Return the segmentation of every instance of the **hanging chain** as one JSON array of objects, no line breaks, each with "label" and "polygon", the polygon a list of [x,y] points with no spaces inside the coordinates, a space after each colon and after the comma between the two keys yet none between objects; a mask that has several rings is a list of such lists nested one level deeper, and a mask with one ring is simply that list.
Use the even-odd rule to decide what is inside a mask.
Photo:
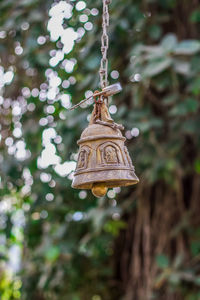
[{"label": "hanging chain", "polygon": [[[86,102],[88,100],[92,98],[94,99],[96,104],[101,105],[104,101],[108,106],[108,96],[111,96],[121,91],[122,89],[120,83],[116,83],[112,85],[108,86],[108,62],[107,55],[109,43],[108,34],[107,36],[107,31],[109,24],[109,15],[108,6],[111,2],[111,0],[102,0],[103,2],[102,24],[103,34],[102,32],[101,41],[101,47],[102,57],[99,71],[100,79],[100,83],[102,91],[97,91],[92,95],[81,101],[77,104],[68,109],[72,110],[78,107],[82,104]],[[96,97],[100,97],[98,101],[95,101]]]},{"label": "hanging chain", "polygon": [[109,18],[108,5],[110,4],[111,0],[103,0],[103,6],[102,23],[102,27],[103,31],[101,39],[101,48],[102,56],[100,68],[99,73],[100,77],[100,81],[101,87],[102,89],[106,87],[108,85],[107,76],[108,78],[108,73],[107,68],[108,70],[108,64],[107,55],[109,39],[108,38],[107,31],[109,24]]}]

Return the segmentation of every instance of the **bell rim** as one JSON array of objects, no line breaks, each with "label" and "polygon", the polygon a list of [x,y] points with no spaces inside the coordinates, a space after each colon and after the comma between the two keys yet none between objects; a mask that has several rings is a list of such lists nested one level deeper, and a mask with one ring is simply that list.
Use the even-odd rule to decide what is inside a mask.
[{"label": "bell rim", "polygon": [[95,172],[94,175],[91,173],[87,173],[77,174],[73,179],[72,186],[73,188],[82,189],[91,189],[94,183],[105,183],[105,185],[109,188],[111,188],[121,186],[125,186],[137,184],[139,180],[134,170],[129,168],[127,171],[127,169],[117,170],[105,170],[105,169],[101,171]]},{"label": "bell rim", "polygon": [[117,180],[119,179],[108,181],[103,180],[101,181],[96,181],[92,183],[85,183],[77,185],[74,185],[72,182],[72,187],[76,189],[83,189],[88,190],[92,189],[92,185],[95,183],[104,183],[104,181],[107,188],[124,187],[132,185],[138,184],[140,180],[138,179],[136,175],[135,174],[136,178],[131,180],[123,179]]}]

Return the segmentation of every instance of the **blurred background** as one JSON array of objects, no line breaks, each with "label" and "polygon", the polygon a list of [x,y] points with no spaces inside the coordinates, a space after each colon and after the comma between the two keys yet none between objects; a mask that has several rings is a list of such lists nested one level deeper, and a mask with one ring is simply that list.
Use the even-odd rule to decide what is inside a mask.
[{"label": "blurred background", "polygon": [[17,0],[0,0],[0,300],[28,300],[200,300],[200,294],[200,131],[199,103],[200,87],[200,5],[198,0],[113,0],[109,7],[111,18],[109,30],[109,84],[120,81],[124,91],[110,99],[110,112],[115,121],[124,125],[128,148],[140,182],[136,187],[110,189],[104,198],[97,199],[89,191],[72,189],[71,184],[76,163],[78,148],[76,142],[89,120],[92,106],[86,105],[73,111],[66,110],[99,87],[99,77],[98,72],[101,56],[100,46],[102,2],[94,0],[83,1]]}]

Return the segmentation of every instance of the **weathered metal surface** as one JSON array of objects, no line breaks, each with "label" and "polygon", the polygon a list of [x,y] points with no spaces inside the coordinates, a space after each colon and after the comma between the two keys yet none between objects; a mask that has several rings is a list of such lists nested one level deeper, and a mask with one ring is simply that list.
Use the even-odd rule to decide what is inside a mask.
[{"label": "weathered metal surface", "polygon": [[104,88],[103,88],[102,92],[105,97],[111,96],[118,93],[122,90],[121,84],[119,82],[114,84],[113,84],[109,86],[107,86]]},{"label": "weathered metal surface", "polygon": [[100,107],[100,120],[95,118],[96,106],[94,108],[89,126],[82,132],[81,137],[77,144],[80,146],[78,157],[77,166],[74,175],[74,179],[72,185],[73,188],[84,189],[91,189],[94,195],[98,197],[102,196],[106,193],[108,188],[131,185],[139,182],[139,180],[135,173],[133,165],[126,146],[124,144],[126,139],[122,135],[119,124],[114,123],[104,102]]},{"label": "weathered metal surface", "polygon": [[93,98],[99,96],[97,97],[101,96],[105,97],[112,96],[115,94],[119,93],[122,89],[121,85],[119,82],[108,86],[107,86],[100,91],[96,91],[95,93],[88,97],[82,100],[78,103],[67,110],[73,110],[78,107],[80,106],[87,101]]}]

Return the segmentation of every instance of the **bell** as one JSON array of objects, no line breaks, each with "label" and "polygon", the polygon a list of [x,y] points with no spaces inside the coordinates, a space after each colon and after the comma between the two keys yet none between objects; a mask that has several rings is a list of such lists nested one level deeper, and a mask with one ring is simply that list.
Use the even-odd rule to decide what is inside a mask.
[{"label": "bell", "polygon": [[82,133],[80,140],[76,143],[80,146],[77,164],[72,185],[73,188],[82,189],[91,189],[95,197],[103,197],[107,192],[108,188],[112,188],[122,186],[126,186],[135,184],[139,182],[139,180],[134,171],[134,168],[126,146],[124,145],[125,139],[120,130],[123,126],[115,123],[110,116],[107,106],[104,102],[96,102],[96,100],[89,125]]}]

